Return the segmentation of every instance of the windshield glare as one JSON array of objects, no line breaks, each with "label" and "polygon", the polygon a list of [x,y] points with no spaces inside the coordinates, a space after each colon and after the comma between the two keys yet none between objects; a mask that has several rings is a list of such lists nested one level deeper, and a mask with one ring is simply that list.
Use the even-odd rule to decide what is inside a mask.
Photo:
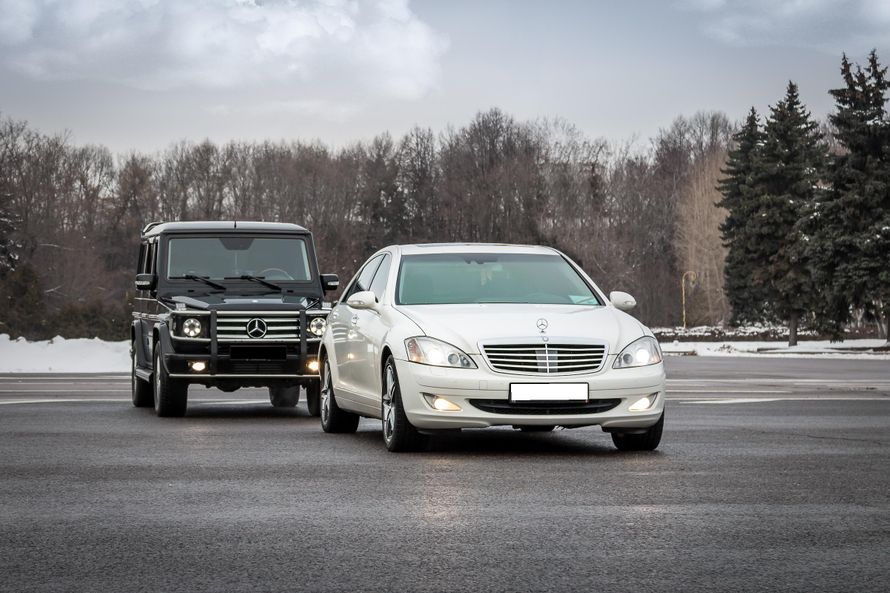
[{"label": "windshield glare", "polygon": [[397,303],[404,305],[442,304],[517,303],[583,305],[597,306],[602,304],[588,285],[564,258],[556,254],[453,253],[449,254],[409,255],[402,258],[397,291]]},{"label": "windshield glare", "polygon": [[167,279],[185,276],[191,274],[217,280],[250,275],[273,281],[311,281],[311,272],[305,240],[297,238],[253,237],[239,235],[237,236],[204,238],[200,237],[170,238],[168,245]]}]

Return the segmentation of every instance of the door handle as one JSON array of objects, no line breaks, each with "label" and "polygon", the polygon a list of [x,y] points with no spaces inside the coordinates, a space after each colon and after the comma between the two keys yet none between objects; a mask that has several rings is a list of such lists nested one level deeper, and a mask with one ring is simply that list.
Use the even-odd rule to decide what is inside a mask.
[{"label": "door handle", "polygon": [[360,317],[356,314],[354,314],[351,319],[351,324],[353,325],[357,325],[359,318]]}]

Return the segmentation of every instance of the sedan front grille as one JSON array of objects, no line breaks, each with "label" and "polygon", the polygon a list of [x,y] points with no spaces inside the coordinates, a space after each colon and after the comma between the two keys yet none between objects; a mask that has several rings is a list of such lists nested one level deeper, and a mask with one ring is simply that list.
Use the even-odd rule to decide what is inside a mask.
[{"label": "sedan front grille", "polygon": [[494,370],[511,373],[552,374],[588,373],[598,371],[604,363],[606,356],[606,345],[590,343],[508,343],[499,344],[492,343],[482,345],[482,351]]}]

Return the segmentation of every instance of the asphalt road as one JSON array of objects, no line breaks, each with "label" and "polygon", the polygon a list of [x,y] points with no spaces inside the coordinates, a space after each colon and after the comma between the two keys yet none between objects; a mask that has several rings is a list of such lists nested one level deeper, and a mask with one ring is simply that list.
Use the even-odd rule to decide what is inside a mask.
[{"label": "asphalt road", "polygon": [[0,590],[5,591],[672,591],[887,591],[890,578],[890,365],[885,361],[669,358],[669,403],[665,438],[658,453],[620,454],[612,448],[609,436],[596,429],[567,430],[545,435],[521,434],[506,428],[438,438],[429,453],[394,455],[384,451],[377,422],[363,421],[357,435],[325,435],[304,409],[273,410],[259,389],[229,394],[194,388],[186,419],[162,419],[130,406],[125,376],[0,376]]}]

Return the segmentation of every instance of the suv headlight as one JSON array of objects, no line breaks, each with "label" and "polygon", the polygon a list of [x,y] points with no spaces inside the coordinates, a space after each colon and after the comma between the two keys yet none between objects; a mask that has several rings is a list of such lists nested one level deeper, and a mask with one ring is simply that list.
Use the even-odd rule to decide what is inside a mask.
[{"label": "suv headlight", "polygon": [[631,343],[620,352],[613,365],[613,368],[629,368],[638,367],[656,364],[662,361],[662,355],[657,340],[649,336],[645,336]]},{"label": "suv headlight", "polygon": [[320,337],[323,335],[326,327],[326,319],[322,317],[314,317],[309,323],[309,331],[314,335]]},{"label": "suv headlight", "polygon": [[456,347],[436,339],[425,337],[414,337],[405,340],[408,359],[413,362],[435,366],[462,368],[478,368],[468,355]]},{"label": "suv headlight", "polygon": [[182,332],[185,337],[195,338],[201,335],[202,329],[202,324],[197,318],[186,318],[182,324]]}]

